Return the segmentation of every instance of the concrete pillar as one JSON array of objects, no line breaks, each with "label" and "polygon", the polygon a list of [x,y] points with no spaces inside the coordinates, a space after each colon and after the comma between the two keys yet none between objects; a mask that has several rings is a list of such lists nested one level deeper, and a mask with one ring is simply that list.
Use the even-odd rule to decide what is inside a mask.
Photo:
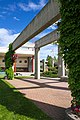
[{"label": "concrete pillar", "polygon": [[68,76],[66,76],[66,72],[65,67],[64,59],[62,59],[62,76],[60,78],[61,81],[68,81]]},{"label": "concrete pillar", "polygon": [[43,72],[45,72],[45,59],[43,59]]},{"label": "concrete pillar", "polygon": [[[58,55],[58,78],[59,77],[61,81],[67,81],[68,77],[68,76],[65,75],[65,66],[64,59],[60,56]],[[58,54],[60,53],[60,47],[58,45]]]},{"label": "concrete pillar", "polygon": [[62,75],[64,78],[65,74],[65,66],[64,59],[62,59]]},{"label": "concrete pillar", "polygon": [[40,79],[40,48],[35,48],[35,79]]},{"label": "concrete pillar", "polygon": [[34,56],[32,56],[32,72],[34,72]]},{"label": "concrete pillar", "polygon": [[52,60],[52,67],[54,67],[54,57]]},{"label": "concrete pillar", "polygon": [[14,63],[14,72],[16,72],[16,60]]},{"label": "concrete pillar", "polygon": [[31,57],[28,57],[28,72],[32,72],[32,66]]},{"label": "concrete pillar", "polygon": [[62,57],[59,55],[60,51],[60,47],[58,45],[58,77],[61,77],[62,75]]},{"label": "concrete pillar", "polygon": [[64,59],[59,55],[60,51],[60,47],[58,45],[58,77],[65,76],[65,68]]}]

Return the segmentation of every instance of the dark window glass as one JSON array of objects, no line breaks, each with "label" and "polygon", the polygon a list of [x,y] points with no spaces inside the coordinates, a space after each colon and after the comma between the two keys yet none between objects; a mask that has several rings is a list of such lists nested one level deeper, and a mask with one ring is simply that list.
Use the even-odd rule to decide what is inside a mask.
[{"label": "dark window glass", "polygon": [[27,60],[25,60],[24,63],[27,63]]},{"label": "dark window glass", "polygon": [[22,63],[21,59],[19,62],[20,63]]},{"label": "dark window glass", "polygon": [[3,62],[5,62],[4,58],[2,61]]}]

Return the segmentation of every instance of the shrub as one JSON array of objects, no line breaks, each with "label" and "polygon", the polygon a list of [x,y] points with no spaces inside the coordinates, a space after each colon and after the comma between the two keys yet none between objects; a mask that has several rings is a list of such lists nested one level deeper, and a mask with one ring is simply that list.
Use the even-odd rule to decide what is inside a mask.
[{"label": "shrub", "polygon": [[12,68],[14,60],[13,62],[12,57],[14,53],[14,51],[12,49],[12,44],[9,44],[9,49],[7,53],[5,55],[5,64],[7,77],[9,79],[13,79],[14,78],[13,69]]},{"label": "shrub", "polygon": [[55,67],[50,67],[49,66],[48,71],[52,71],[53,74],[57,74],[58,73],[58,69]]},{"label": "shrub", "polygon": [[61,53],[64,54],[64,58],[68,66],[69,72],[69,76],[68,80],[70,91],[71,89],[71,94],[73,98],[73,102],[74,100],[77,107],[78,105],[80,108],[80,14],[79,16],[80,12],[80,2],[77,0],[59,0],[61,4],[60,10],[61,16],[61,23],[59,27],[60,33],[59,46],[60,44],[61,49]]},{"label": "shrub", "polygon": [[2,68],[0,66],[0,72],[2,72]]},{"label": "shrub", "polygon": [[6,69],[7,78],[11,80],[14,78],[14,73],[12,67],[9,67],[9,69]]},{"label": "shrub", "polygon": [[47,77],[58,77],[58,75],[53,73],[53,71],[48,71],[41,73],[42,76]]}]

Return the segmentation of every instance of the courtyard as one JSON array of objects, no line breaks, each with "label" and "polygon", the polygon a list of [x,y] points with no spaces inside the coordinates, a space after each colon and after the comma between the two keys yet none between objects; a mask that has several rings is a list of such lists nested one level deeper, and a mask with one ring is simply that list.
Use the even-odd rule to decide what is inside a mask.
[{"label": "courtyard", "polygon": [[57,78],[53,79],[39,79],[41,80],[34,79],[30,78],[32,79],[20,78],[22,79],[16,79],[12,81],[13,80],[7,80],[10,84],[14,86],[17,90],[21,92],[24,96],[32,101],[37,106],[49,116],[54,120],[64,120],[66,116],[65,113],[66,108],[70,107],[71,96],[69,95],[71,94],[69,89],[68,88],[68,83],[66,82],[60,82]]}]

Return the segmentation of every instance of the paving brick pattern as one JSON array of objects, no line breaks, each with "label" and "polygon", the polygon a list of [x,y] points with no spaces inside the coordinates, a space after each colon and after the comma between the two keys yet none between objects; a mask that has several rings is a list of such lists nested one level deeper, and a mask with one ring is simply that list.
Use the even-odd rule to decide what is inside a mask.
[{"label": "paving brick pattern", "polygon": [[41,80],[33,79],[17,79],[13,80],[8,80],[8,82],[12,84],[16,88],[28,98],[30,99],[41,109],[51,117],[52,117],[53,120],[65,120],[65,109],[69,107],[70,107],[71,96],[70,95],[70,91],[69,91],[67,82],[61,82],[57,80],[53,79],[49,80],[51,79],[39,79]]}]

